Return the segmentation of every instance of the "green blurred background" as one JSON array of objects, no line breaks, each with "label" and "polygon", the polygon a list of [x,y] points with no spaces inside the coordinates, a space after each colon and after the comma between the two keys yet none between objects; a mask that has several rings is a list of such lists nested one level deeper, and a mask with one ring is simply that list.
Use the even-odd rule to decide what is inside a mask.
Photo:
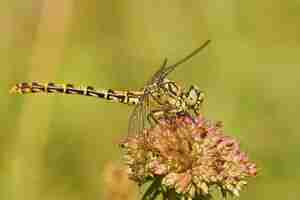
[{"label": "green blurred background", "polygon": [[128,117],[132,108],[95,99],[75,96],[40,95],[12,96],[8,94],[9,88],[17,82],[33,80],[65,82],[93,85],[100,88],[135,89],[141,88],[145,82],[160,65],[166,56],[172,64],[199,46],[208,39],[213,40],[209,47],[171,74],[171,78],[187,87],[191,84],[198,84],[207,94],[204,110],[205,115],[211,119],[224,121],[226,133],[239,139],[242,147],[258,165],[261,170],[257,178],[252,179],[240,199],[298,199],[300,194],[300,176],[299,143],[300,136],[298,132],[300,96],[299,92],[300,54],[300,1],[293,0],[283,1],[229,1],[182,1],[178,0],[166,1],[141,1],[137,0],[121,1],[32,0],[22,1],[13,0],[1,2],[0,60],[1,70],[0,95],[1,99],[0,182],[0,199],[16,200],[27,199],[33,200],[44,199],[67,200],[88,199],[95,200],[104,199],[103,171],[108,162],[120,162],[121,156],[117,143],[127,132]]}]

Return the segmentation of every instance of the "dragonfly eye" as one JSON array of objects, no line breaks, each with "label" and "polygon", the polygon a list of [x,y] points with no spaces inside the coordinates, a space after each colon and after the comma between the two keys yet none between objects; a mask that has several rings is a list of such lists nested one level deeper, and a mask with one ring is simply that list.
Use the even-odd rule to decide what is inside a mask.
[{"label": "dragonfly eye", "polygon": [[198,98],[197,102],[198,104],[202,104],[202,103],[204,100],[205,96],[204,92],[198,91],[201,93],[198,94]]},{"label": "dragonfly eye", "polygon": [[197,88],[194,87],[194,86],[191,86],[190,90],[189,88],[189,93],[188,91],[186,98],[187,96],[187,103],[189,106],[193,106],[197,103],[198,95]]},{"label": "dragonfly eye", "polygon": [[187,103],[188,105],[196,110],[200,109],[200,107],[204,99],[204,94],[199,88],[195,86],[191,86],[188,93],[187,94]]}]

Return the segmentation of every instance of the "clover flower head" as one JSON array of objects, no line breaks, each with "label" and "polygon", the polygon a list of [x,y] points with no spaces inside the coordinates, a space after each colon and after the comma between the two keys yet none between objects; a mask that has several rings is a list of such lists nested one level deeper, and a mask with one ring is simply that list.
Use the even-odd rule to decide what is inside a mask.
[{"label": "clover flower head", "polygon": [[210,199],[212,188],[219,188],[222,192],[223,196],[230,194],[238,196],[243,186],[247,184],[246,178],[257,175],[257,169],[255,164],[248,159],[246,153],[242,152],[238,143],[234,138],[227,136],[223,133],[221,122],[212,122],[200,115],[194,118],[187,116],[177,116],[174,120],[162,119],[156,126],[144,130],[140,135],[129,136],[121,143],[121,147],[125,150],[124,158],[129,169],[129,177],[140,185],[142,185],[150,180],[159,180],[160,192],[167,194],[171,191],[188,199],[195,199],[200,197]]}]

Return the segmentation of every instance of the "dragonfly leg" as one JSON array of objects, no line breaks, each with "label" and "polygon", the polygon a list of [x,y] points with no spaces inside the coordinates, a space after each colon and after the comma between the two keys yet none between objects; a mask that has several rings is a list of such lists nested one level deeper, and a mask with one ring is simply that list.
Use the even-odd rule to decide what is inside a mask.
[{"label": "dragonfly leg", "polygon": [[186,112],[179,112],[178,111],[177,116],[180,116],[187,117],[195,123],[196,123],[195,118],[196,120],[197,113],[195,112],[193,113],[185,111]]},{"label": "dragonfly leg", "polygon": [[158,124],[161,122],[158,120],[163,119],[164,119],[168,121],[172,121],[173,118],[178,114],[178,110],[176,109],[172,109],[169,108],[165,109],[159,109],[150,111],[150,112],[147,117],[147,119],[152,127],[153,126],[156,124]]},{"label": "dragonfly leg", "polygon": [[157,103],[160,105],[164,105],[164,103],[160,101],[159,97],[158,97],[155,95],[156,91],[150,93],[151,96],[155,101]]},{"label": "dragonfly leg", "polygon": [[152,127],[157,124],[159,124],[159,119],[162,118],[162,117],[164,114],[162,110],[153,110],[147,115],[147,119]]}]

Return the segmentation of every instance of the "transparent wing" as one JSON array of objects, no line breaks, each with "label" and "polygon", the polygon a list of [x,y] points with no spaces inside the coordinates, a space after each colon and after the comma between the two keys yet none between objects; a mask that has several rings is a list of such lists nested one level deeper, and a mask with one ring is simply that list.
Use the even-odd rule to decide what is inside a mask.
[{"label": "transparent wing", "polygon": [[210,40],[207,40],[205,43],[198,48],[196,49],[188,55],[177,62],[176,63],[166,67],[166,66],[161,67],[154,75],[153,80],[159,83],[165,79],[168,74],[175,70],[175,68],[182,64],[183,63],[187,61],[202,50],[210,43]]},{"label": "transparent wing", "polygon": [[167,58],[165,58],[163,63],[159,69],[152,75],[151,79],[147,82],[146,86],[147,86],[151,85],[159,80],[159,78],[163,72],[164,72],[167,65],[167,60],[168,62]]},{"label": "transparent wing", "polygon": [[144,91],[144,95],[141,96],[139,102],[135,107],[132,112],[129,118],[128,133],[128,135],[133,135],[140,134],[146,126],[147,124],[147,116],[149,115],[150,111],[150,92],[149,86],[153,84],[160,75],[166,66],[167,62],[167,59],[165,59],[161,67],[154,74],[151,78],[146,84],[144,88],[142,90]]},{"label": "transparent wing", "polygon": [[134,135],[141,134],[143,130],[147,125],[147,117],[150,111],[149,100],[149,96],[148,94],[144,94],[140,99],[140,100],[139,104],[136,105],[130,116],[129,120],[128,131],[128,135]]},{"label": "transparent wing", "polygon": [[151,78],[146,84],[144,88],[141,90],[144,90],[144,94],[140,99],[139,104],[136,105],[131,114],[129,120],[128,131],[128,135],[139,134],[140,134],[147,125],[148,120],[147,119],[148,114],[149,116],[150,110],[150,92],[149,86],[153,84],[164,70],[166,66],[167,62],[167,58],[166,58],[163,63],[161,67],[157,70]]}]

